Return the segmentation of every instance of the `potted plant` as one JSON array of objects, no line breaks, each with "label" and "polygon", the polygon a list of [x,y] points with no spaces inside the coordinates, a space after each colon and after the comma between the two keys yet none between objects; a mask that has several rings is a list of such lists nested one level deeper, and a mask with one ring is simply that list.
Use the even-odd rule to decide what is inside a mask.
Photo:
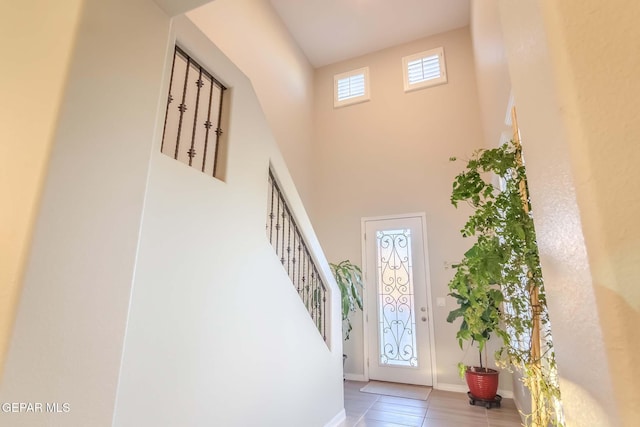
[{"label": "potted plant", "polygon": [[[360,267],[352,263],[348,260],[344,260],[337,264],[330,263],[330,267],[334,276],[341,293],[341,307],[343,326],[343,339],[348,340],[353,329],[350,318],[351,314],[358,309],[362,310],[363,306],[361,291],[363,287],[362,273]],[[346,361],[347,356],[343,354],[343,361]]]},{"label": "potted plant", "polygon": [[465,170],[455,177],[451,199],[452,204],[457,207],[459,202],[466,202],[474,210],[461,231],[463,237],[474,237],[476,242],[456,267],[457,271],[449,286],[452,294],[460,306],[450,314],[451,321],[462,316],[463,322],[457,339],[474,341],[483,349],[486,333],[494,332],[501,340],[502,345],[496,353],[496,362],[501,366],[520,370],[523,375],[523,382],[531,394],[532,412],[527,419],[531,426],[563,425],[557,373],[543,281],[524,167],[519,140],[515,139],[497,148],[477,150],[467,162]]},{"label": "potted plant", "polygon": [[488,353],[486,345],[492,334],[498,330],[501,315],[500,306],[504,298],[495,280],[499,277],[499,264],[495,250],[496,242],[495,238],[488,238],[482,237],[466,252],[462,262],[453,266],[456,270],[456,274],[449,284],[450,296],[454,297],[459,307],[448,314],[447,321],[451,323],[462,317],[456,337],[462,349],[464,341],[468,341],[477,347],[479,358],[479,366],[467,366],[462,363],[458,364],[460,376],[465,378],[470,391],[470,402],[475,403],[475,399],[486,402],[489,407],[492,401],[496,400],[498,385],[499,372],[488,367]]}]

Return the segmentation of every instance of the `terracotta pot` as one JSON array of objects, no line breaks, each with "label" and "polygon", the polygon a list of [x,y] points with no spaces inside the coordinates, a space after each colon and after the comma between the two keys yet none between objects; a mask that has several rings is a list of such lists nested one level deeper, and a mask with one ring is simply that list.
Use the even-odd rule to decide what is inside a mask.
[{"label": "terracotta pot", "polygon": [[499,372],[493,369],[476,367],[468,367],[465,373],[465,378],[471,393],[475,398],[483,400],[492,400],[496,397],[498,386]]}]

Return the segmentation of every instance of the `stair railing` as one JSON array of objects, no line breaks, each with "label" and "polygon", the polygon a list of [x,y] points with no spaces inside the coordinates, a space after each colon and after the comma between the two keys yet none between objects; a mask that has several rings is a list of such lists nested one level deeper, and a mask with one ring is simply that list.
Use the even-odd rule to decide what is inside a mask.
[{"label": "stair railing", "polygon": [[279,186],[272,170],[270,168],[269,173],[268,203],[266,228],[267,236],[273,248],[316,326],[323,339],[327,342],[326,330],[327,326],[327,300],[327,290],[302,234]]}]

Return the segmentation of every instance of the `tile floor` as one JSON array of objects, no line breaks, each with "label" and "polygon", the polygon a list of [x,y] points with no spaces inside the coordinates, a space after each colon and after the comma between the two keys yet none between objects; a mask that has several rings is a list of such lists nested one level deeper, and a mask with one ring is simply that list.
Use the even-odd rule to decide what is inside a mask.
[{"label": "tile floor", "polygon": [[521,425],[520,417],[512,399],[503,399],[500,408],[493,408],[489,410],[483,407],[469,405],[467,394],[433,390],[426,401],[365,393],[358,391],[367,383],[352,381],[345,381],[344,386],[346,419],[339,427],[400,427],[404,426],[421,427],[516,427]]}]

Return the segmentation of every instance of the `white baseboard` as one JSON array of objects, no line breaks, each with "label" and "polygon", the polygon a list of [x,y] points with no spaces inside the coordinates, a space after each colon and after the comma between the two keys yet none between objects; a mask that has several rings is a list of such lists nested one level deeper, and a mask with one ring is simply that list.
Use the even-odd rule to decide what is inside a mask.
[{"label": "white baseboard", "polygon": [[[448,391],[452,392],[465,393],[468,391],[468,386],[461,384],[456,384],[438,383],[434,388],[438,390]],[[502,390],[498,389],[498,394],[504,398],[508,398],[513,399],[514,396],[512,391],[508,390]]]},{"label": "white baseboard", "polygon": [[354,381],[358,381],[365,382],[369,380],[362,374],[354,374],[346,373],[345,372],[344,377],[347,380]]},{"label": "white baseboard", "polygon": [[513,391],[508,390],[504,390],[498,389],[498,394],[502,396],[504,398],[513,399],[514,397]]},{"label": "white baseboard", "polygon": [[336,427],[340,425],[346,418],[346,413],[344,407],[340,412],[333,417],[326,425],[325,423],[325,427]]}]

